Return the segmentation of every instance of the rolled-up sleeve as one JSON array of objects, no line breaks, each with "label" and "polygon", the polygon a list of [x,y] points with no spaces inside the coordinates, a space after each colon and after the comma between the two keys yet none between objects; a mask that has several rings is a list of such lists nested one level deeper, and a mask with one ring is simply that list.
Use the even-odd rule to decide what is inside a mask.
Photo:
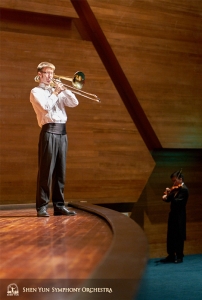
[{"label": "rolled-up sleeve", "polygon": [[59,93],[59,98],[60,96],[63,102],[64,102],[65,106],[72,107],[74,107],[78,105],[79,103],[79,102],[75,95],[71,91],[66,89],[66,90],[61,93],[61,97]]}]

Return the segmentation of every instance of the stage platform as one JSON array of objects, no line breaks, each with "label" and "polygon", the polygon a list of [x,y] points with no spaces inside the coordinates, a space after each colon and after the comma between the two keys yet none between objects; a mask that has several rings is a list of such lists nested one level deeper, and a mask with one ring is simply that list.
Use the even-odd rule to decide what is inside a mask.
[{"label": "stage platform", "polygon": [[0,239],[0,260],[1,268],[0,272],[1,294],[1,299],[8,299],[8,286],[15,283],[19,291],[19,299],[54,299],[68,299],[84,299],[109,299],[124,300],[132,298],[138,287],[147,259],[147,244],[144,234],[135,222],[121,213],[105,208],[85,203],[72,203],[70,208],[77,212],[77,216],[53,216],[52,206],[48,210],[50,217],[46,218],[36,218],[36,211],[33,205],[15,205],[1,206],[0,217],[1,230]]}]

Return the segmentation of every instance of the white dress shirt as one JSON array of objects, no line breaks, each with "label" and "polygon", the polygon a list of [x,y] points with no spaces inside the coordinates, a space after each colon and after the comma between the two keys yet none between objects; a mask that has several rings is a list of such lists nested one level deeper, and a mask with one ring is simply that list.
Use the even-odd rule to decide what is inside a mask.
[{"label": "white dress shirt", "polygon": [[50,86],[46,86],[44,83],[40,83],[39,86],[32,89],[30,95],[30,102],[31,102],[37,117],[38,124],[41,128],[45,123],[66,123],[67,119],[67,115],[65,110],[65,106],[74,107],[78,105],[79,103],[75,95],[69,90],[65,90],[57,95],[53,94],[54,89]]}]

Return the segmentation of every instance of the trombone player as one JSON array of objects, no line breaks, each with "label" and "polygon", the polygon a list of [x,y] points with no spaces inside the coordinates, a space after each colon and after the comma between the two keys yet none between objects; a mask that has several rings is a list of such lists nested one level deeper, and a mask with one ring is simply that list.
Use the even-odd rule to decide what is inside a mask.
[{"label": "trombone player", "polygon": [[65,207],[64,196],[65,177],[66,169],[66,157],[68,144],[68,140],[66,130],[67,115],[65,110],[65,106],[72,107],[76,107],[79,103],[75,95],[60,82],[55,82],[53,89],[52,85],[55,67],[52,63],[46,62],[42,62],[38,65],[37,69],[39,85],[31,90],[30,97],[30,101],[36,114],[38,124],[41,129],[38,146],[38,173],[37,180],[36,203],[37,217],[49,217],[47,209],[51,193],[54,211],[54,215],[62,215],[73,216],[77,214]]}]

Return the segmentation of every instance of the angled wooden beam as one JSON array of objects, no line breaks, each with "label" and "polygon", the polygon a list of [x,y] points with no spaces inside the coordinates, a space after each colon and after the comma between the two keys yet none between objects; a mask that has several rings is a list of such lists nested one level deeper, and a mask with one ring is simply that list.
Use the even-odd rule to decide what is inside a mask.
[{"label": "angled wooden beam", "polygon": [[151,151],[155,149],[161,149],[162,147],[160,142],[141,106],[136,96],[125,75],[102,30],[98,22],[87,1],[88,0],[71,0],[72,3],[80,19],[82,24],[87,32],[94,46],[104,65],[116,88],[129,113],[145,143],[148,149]]}]

